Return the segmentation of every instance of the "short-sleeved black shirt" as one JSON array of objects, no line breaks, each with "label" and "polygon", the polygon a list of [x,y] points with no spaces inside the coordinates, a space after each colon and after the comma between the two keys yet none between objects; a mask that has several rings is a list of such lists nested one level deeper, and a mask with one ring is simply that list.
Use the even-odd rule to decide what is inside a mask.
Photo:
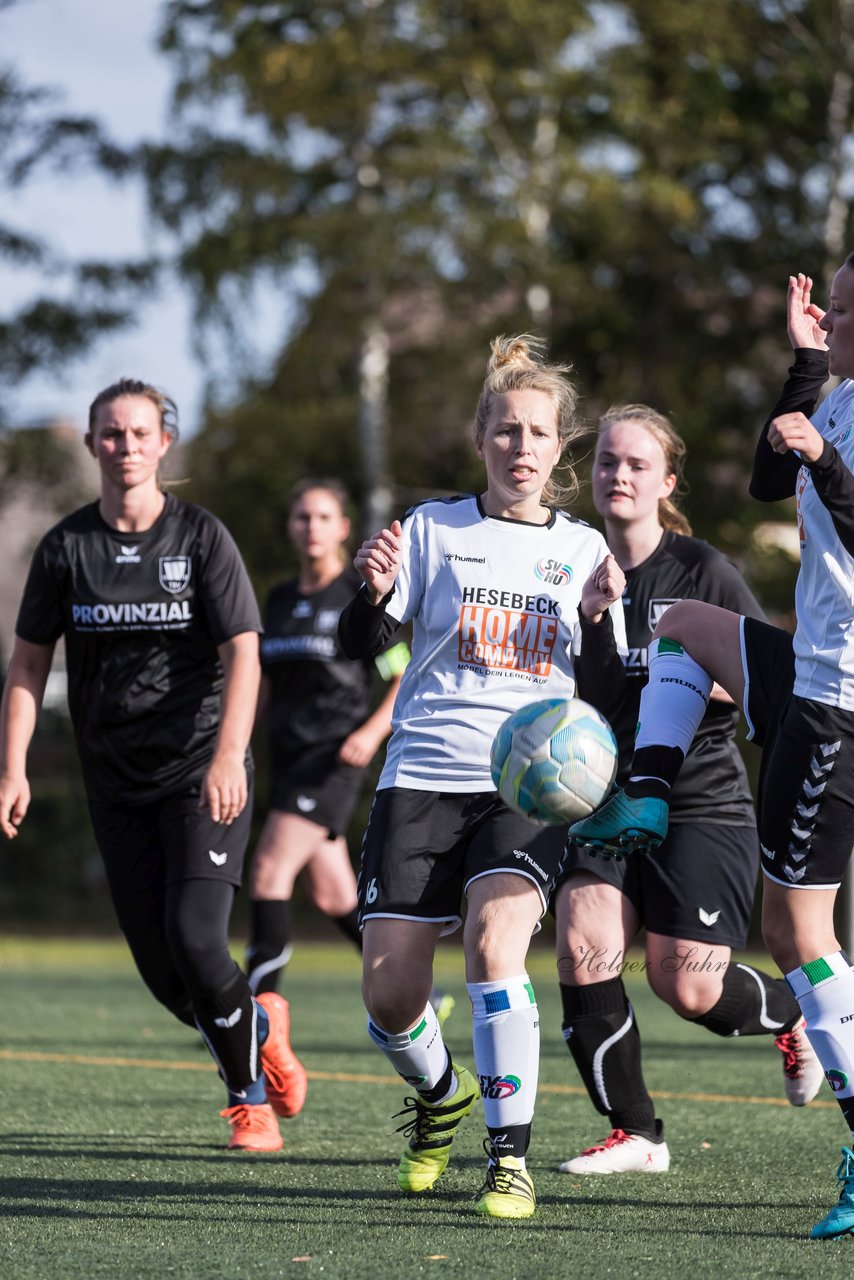
[{"label": "short-sleeved black shirt", "polygon": [[244,564],[230,534],[210,512],[166,494],[164,509],[152,528],[142,533],[120,533],[104,523],[96,501],[68,516],[44,536],[34,554],[15,629],[21,640],[47,645],[65,635],[69,702],[88,795],[98,800],[146,803],[201,779],[209,763],[218,728],[223,674],[216,647],[239,633],[261,630],[259,611]]},{"label": "short-sleeved black shirt", "polygon": [[307,756],[317,760],[319,765],[333,761],[341,744],[369,716],[372,680],[376,669],[373,659],[348,659],[338,643],[338,622],[341,611],[352,599],[363,580],[349,568],[326,587],[314,593],[302,593],[296,580],[283,581],[271,590],[266,607],[261,652],[262,670],[271,682],[269,725],[274,772],[285,770],[296,761],[304,764]]},{"label": "short-sleeved black shirt", "polygon": [[[618,715],[611,718],[620,748],[622,781],[626,776],[639,713],[641,692],[648,679],[648,647],[654,627],[668,605],[683,599],[697,599],[762,620],[763,612],[736,568],[719,552],[701,540],[666,531],[658,547],[644,563],[626,571],[626,586],[623,596],[628,647],[626,693]],[[740,711],[733,705],[711,699],[670,797],[671,822],[698,821],[733,825],[750,824],[755,819],[746,771],[734,737]]]}]

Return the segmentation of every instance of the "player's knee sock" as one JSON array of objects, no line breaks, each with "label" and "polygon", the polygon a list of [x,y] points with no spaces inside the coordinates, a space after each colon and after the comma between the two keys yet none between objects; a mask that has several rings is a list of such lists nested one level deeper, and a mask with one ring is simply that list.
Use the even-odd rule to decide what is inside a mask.
[{"label": "player's knee sock", "polygon": [[778,1035],[791,1029],[800,1016],[799,1006],[785,980],[776,978],[742,963],[729,963],[724,975],[722,994],[714,1006],[703,1015],[685,1019],[702,1025],[716,1035],[727,1037],[769,1034]]},{"label": "player's knee sock", "polygon": [[229,1091],[229,1104],[233,1105],[237,1102],[266,1102],[266,1092],[259,1064],[257,1008],[249,990],[245,976],[236,968],[234,978],[224,987],[195,998],[193,1004],[196,1024],[219,1068],[221,1076]]},{"label": "player's knee sock", "polygon": [[524,1160],[529,1143],[538,1081],[540,1035],[538,1006],[528,974],[482,983],[466,983],[473,1007],[473,1036],[475,1063],[481,1090],[488,1133],[498,1156],[509,1155]]},{"label": "player's knee sock", "polygon": [[290,941],[290,900],[253,900],[250,905],[250,920],[251,936],[246,951],[246,969],[250,989],[255,995],[276,990],[279,977],[294,951]]},{"label": "player's knee sock", "polygon": [[713,682],[707,672],[676,642],[661,636],[649,645],[649,680],[641,695],[640,716],[629,780],[626,785],[626,795],[654,795],[667,799],[707,706]]},{"label": "player's knee sock", "polygon": [[408,1031],[400,1033],[385,1032],[370,1016],[368,1020],[368,1032],[396,1072],[428,1102],[435,1105],[443,1102],[456,1091],[458,1084],[456,1075],[452,1070],[450,1056],[444,1044],[435,1012],[428,1003],[420,1020]]},{"label": "player's knee sock", "polygon": [[564,1038],[595,1108],[600,1114],[608,1116],[612,1128],[660,1141],[663,1127],[656,1120],[654,1106],[644,1083],[639,1030],[621,976],[601,982],[582,986],[561,985]]},{"label": "player's knee sock", "polygon": [[837,952],[807,963],[785,975],[805,1019],[809,1040],[823,1068],[854,1139],[854,974],[844,953]]},{"label": "player's knee sock", "polygon": [[332,922],[361,952],[362,948],[362,934],[359,926],[358,909],[354,907],[351,911],[342,915],[329,917]]}]

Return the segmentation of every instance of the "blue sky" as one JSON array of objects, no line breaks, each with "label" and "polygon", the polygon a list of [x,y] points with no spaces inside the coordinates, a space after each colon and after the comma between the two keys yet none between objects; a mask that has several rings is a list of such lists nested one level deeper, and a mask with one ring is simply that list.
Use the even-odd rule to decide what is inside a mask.
[{"label": "blue sky", "polygon": [[[159,0],[20,0],[0,14],[0,63],[13,66],[27,83],[55,87],[59,109],[75,113],[97,115],[120,142],[162,135],[166,124],[170,79],[169,63],[156,53],[154,42],[161,5]],[[140,376],[164,387],[177,400],[186,435],[197,428],[205,373],[192,353],[189,304],[178,286],[169,286],[141,308],[137,325],[99,343],[92,353],[60,373],[34,376],[21,385],[4,407],[6,420],[16,425],[56,416],[83,424],[89,403],[99,389],[121,375]],[[67,256],[132,256],[145,254],[154,243],[141,188],[116,186],[93,176],[44,174],[19,195],[4,194],[4,220],[45,238]],[[0,266],[0,294],[4,311],[33,293],[39,282],[34,275]]]}]

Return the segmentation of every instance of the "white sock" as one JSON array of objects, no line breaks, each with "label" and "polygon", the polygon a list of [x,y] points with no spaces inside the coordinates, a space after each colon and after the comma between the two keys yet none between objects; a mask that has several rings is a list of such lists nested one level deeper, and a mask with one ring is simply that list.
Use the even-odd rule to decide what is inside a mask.
[{"label": "white sock", "polygon": [[[434,1010],[429,1002],[421,1018],[409,1031],[395,1034],[385,1031],[369,1017],[368,1022],[368,1032],[398,1074],[419,1092],[427,1094],[438,1085],[447,1068],[449,1057]],[[430,1100],[435,1104],[439,1104],[451,1096],[458,1086],[456,1074],[452,1070],[450,1087],[443,1097]]]},{"label": "white sock", "polygon": [[824,1070],[829,1083],[854,1135],[854,1104],[845,1100],[854,1098],[854,974],[842,952],[837,952],[802,965],[785,976],[806,1020],[809,1040]]},{"label": "white sock", "polygon": [[709,674],[674,641],[663,636],[649,645],[649,680],[642,693],[635,750],[649,746],[677,747],[686,755],[706,709],[713,683]]},{"label": "white sock", "polygon": [[534,1111],[538,1079],[540,1034],[538,1006],[528,974],[484,983],[468,983],[467,988],[473,1005],[473,1037],[475,1062],[480,1084],[486,1123],[499,1156],[505,1147],[497,1138],[495,1130],[517,1130],[505,1148],[508,1154],[514,1154],[524,1162],[524,1146],[520,1147],[519,1134],[530,1127]]}]

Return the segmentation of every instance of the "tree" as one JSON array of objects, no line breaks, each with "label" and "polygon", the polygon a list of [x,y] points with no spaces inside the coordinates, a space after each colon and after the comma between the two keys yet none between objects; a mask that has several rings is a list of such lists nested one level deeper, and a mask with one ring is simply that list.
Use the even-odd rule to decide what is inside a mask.
[{"label": "tree", "polygon": [[[673,414],[689,445],[695,497],[690,511],[701,534],[741,556],[763,511],[743,501],[756,429],[787,364],[783,322],[785,278],[801,265],[818,278],[826,261],[825,213],[840,190],[850,126],[848,0],[724,0],[713,10],[659,0],[538,6],[527,0],[347,0],[319,4],[178,0],[167,7],[162,46],[177,63],[175,141],[146,155],[153,209],[179,239],[179,268],[195,293],[201,320],[240,326],[238,301],[269,275],[297,294],[299,316],[272,374],[252,382],[238,408],[218,414],[195,448],[210,482],[205,499],[228,502],[235,473],[262,485],[271,506],[299,470],[335,461],[344,479],[357,476],[354,434],[360,420],[381,440],[387,422],[388,460],[361,474],[358,497],[392,475],[397,507],[424,492],[478,483],[465,434],[491,333],[536,328],[574,360],[590,417],[614,399],[646,399]],[[256,509],[247,553],[269,564],[271,540]],[[212,128],[212,106],[230,106],[229,131]],[[364,377],[371,351],[376,381]]]},{"label": "tree", "polygon": [[[37,368],[58,366],[87,351],[100,336],[129,322],[133,302],[141,286],[150,286],[157,272],[154,262],[70,262],[41,240],[5,219],[0,222],[0,257],[14,269],[35,270],[41,276],[41,292],[16,310],[0,313],[0,383],[15,384]],[[10,66],[0,66],[0,125],[4,142],[0,163],[0,189],[11,191],[22,187],[38,168],[51,165],[65,172],[83,165],[94,165],[101,172],[119,180],[132,171],[133,157],[112,144],[97,120],[55,112],[50,91],[25,84]],[[0,14],[11,7],[15,0],[0,0]]]}]

